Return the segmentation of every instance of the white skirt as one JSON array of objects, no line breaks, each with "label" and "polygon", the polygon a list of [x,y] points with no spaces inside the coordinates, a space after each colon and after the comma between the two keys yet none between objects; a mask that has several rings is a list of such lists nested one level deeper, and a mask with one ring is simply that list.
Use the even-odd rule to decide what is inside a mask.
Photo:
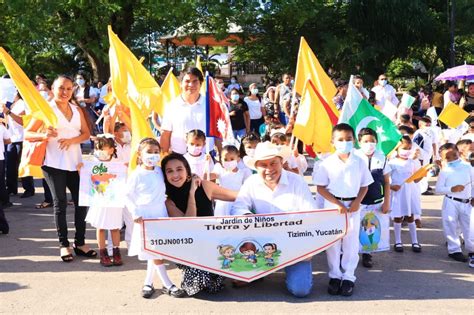
[{"label": "white skirt", "polygon": [[134,223],[133,226],[132,235],[131,239],[130,246],[128,253],[129,256],[138,256],[138,260],[146,260],[163,259],[163,257],[159,255],[150,253],[144,250],[144,243],[142,237],[143,234],[142,229],[142,225],[138,223]]},{"label": "white skirt", "polygon": [[118,229],[122,228],[123,224],[122,214],[123,212],[123,208],[117,207],[90,207],[86,217],[85,221],[89,223],[94,227],[98,229],[104,229],[109,230]]}]

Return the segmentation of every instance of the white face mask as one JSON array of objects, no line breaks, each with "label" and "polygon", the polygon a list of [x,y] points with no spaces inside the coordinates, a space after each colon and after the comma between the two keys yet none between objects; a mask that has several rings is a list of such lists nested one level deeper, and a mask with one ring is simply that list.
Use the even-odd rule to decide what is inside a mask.
[{"label": "white face mask", "polygon": [[197,156],[195,155],[200,155],[202,152],[203,147],[201,146],[188,145],[187,149],[188,153],[190,153],[192,155]]},{"label": "white face mask", "polygon": [[223,161],[222,164],[224,168],[228,171],[232,171],[233,170],[236,168],[238,163],[237,160],[232,160],[234,161]]},{"label": "white face mask", "polygon": [[111,159],[111,155],[108,153],[102,150],[95,150],[94,152],[94,156],[100,161],[107,161]]},{"label": "white face mask", "polygon": [[400,157],[408,159],[408,157],[409,159],[412,153],[412,150],[399,149],[398,153]]},{"label": "white face mask", "polygon": [[259,90],[257,89],[259,88],[255,88],[251,90],[251,94],[254,95],[258,95]]},{"label": "white face mask", "polygon": [[231,81],[232,84],[235,84],[236,82],[236,80],[232,78]]},{"label": "white face mask", "polygon": [[380,84],[383,88],[387,83],[387,80],[385,79],[383,80],[378,80],[379,86]]},{"label": "white face mask", "polygon": [[159,154],[149,153],[143,153],[141,159],[144,165],[148,167],[151,167],[158,166],[158,164],[160,160],[160,156]]},{"label": "white face mask", "polygon": [[121,141],[126,144],[129,144],[131,141],[131,133],[128,131],[124,131],[122,134]]},{"label": "white face mask", "polygon": [[83,79],[77,79],[76,82],[79,86],[84,86],[85,84],[85,80]]},{"label": "white face mask", "polygon": [[245,151],[247,155],[248,156],[253,158],[255,154],[255,149],[251,148],[247,148],[246,150],[245,148]]},{"label": "white face mask", "polygon": [[222,90],[224,87],[224,83],[218,83],[217,86]]},{"label": "white face mask", "polygon": [[41,95],[43,99],[47,100],[49,97],[49,93],[46,91],[40,91],[40,95]]},{"label": "white face mask", "polygon": [[364,153],[364,154],[368,155],[372,155],[374,152],[376,148],[376,143],[371,142],[368,142],[364,143],[360,143],[361,149]]}]

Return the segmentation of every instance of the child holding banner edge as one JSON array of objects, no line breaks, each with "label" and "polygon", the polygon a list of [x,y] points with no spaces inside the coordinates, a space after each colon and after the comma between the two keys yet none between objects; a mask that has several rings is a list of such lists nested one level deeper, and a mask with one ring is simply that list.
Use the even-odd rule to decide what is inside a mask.
[{"label": "child holding banner edge", "polygon": [[336,151],[322,162],[315,177],[315,183],[318,193],[325,198],[325,207],[337,207],[341,213],[346,213],[348,217],[348,227],[347,234],[326,251],[329,268],[329,274],[330,279],[328,289],[330,295],[352,296],[356,278],[354,274],[359,258],[360,205],[368,190],[368,186],[373,183],[372,175],[362,159],[353,153],[355,137],[354,129],[349,124],[341,123],[334,127],[332,133],[332,142]]},{"label": "child holding banner edge", "polygon": [[[358,135],[358,139],[361,149],[356,151],[356,154],[363,159],[371,173],[374,180],[374,182],[368,186],[368,191],[361,203],[361,212],[367,211],[367,213],[374,212],[376,211],[385,215],[389,212],[390,202],[390,167],[386,158],[383,153],[376,150],[378,139],[377,134],[372,128],[362,128]],[[371,268],[373,266],[371,254],[364,252],[362,255],[362,265],[367,268]],[[387,220],[387,225],[389,225],[389,218],[385,216]],[[361,217],[365,217],[363,213]],[[388,234],[388,228],[386,233]]]},{"label": "child holding banner edge", "polygon": [[156,259],[156,255],[152,255],[144,251],[142,239],[142,223],[143,219],[147,219],[163,217],[168,217],[168,213],[165,204],[166,198],[164,180],[161,169],[158,165],[160,158],[160,146],[157,140],[150,138],[145,138],[140,141],[138,149],[137,167],[127,180],[127,208],[131,213],[135,223],[133,229],[129,256],[138,255],[139,260],[147,260],[147,273],[142,290],[142,296],[149,299],[153,294],[155,290],[153,286],[153,278],[155,269],[158,274],[163,285],[162,293],[179,298],[184,296],[185,292],[174,285],[168,277],[163,259]]}]

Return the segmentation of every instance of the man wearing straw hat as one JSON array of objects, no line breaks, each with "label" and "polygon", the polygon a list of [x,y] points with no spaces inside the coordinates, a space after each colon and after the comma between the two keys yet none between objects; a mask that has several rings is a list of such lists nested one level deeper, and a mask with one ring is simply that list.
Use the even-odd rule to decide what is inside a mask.
[{"label": "man wearing straw hat", "polygon": [[[285,212],[308,210],[316,208],[314,200],[308,186],[302,177],[298,175],[287,171],[283,169],[283,165],[292,153],[288,147],[279,147],[269,142],[258,143],[256,148],[254,157],[244,159],[245,165],[258,172],[246,180],[240,190],[237,198],[233,205],[231,212],[232,215],[242,215],[254,213],[259,214]],[[310,259],[295,264],[285,268],[287,289],[296,297],[304,297],[310,294],[312,286],[312,267]]]}]

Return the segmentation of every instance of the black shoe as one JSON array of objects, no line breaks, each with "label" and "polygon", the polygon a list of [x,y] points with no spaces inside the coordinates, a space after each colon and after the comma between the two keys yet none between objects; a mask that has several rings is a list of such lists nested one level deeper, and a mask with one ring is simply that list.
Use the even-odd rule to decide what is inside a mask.
[{"label": "black shoe", "polygon": [[427,191],[433,191],[434,189],[432,187],[428,186]]},{"label": "black shoe", "polygon": [[340,295],[341,293],[341,281],[342,280],[333,278],[331,279],[330,279],[328,287],[328,293],[331,295]]},{"label": "black shoe", "polygon": [[457,261],[462,262],[466,262],[469,260],[465,257],[467,256],[464,256],[462,252],[454,252],[456,253],[449,254],[447,255],[451,258]]},{"label": "black shoe", "polygon": [[426,196],[430,196],[435,194],[431,191],[424,191],[426,192],[422,193],[422,195]]},{"label": "black shoe", "polygon": [[176,298],[180,298],[185,296],[186,294],[187,293],[183,290],[179,288],[178,288],[174,285],[173,285],[169,288],[163,287],[162,289],[162,293],[165,294],[169,295]]},{"label": "black shoe", "polygon": [[144,285],[144,287],[142,289],[142,297],[148,299],[154,294],[155,290],[153,286],[151,285]]},{"label": "black shoe", "polygon": [[372,256],[369,254],[362,254],[362,265],[367,268],[371,268],[373,267]]},{"label": "black shoe", "polygon": [[9,196],[16,196],[17,194],[17,192],[9,192],[9,194],[8,192]]},{"label": "black shoe", "polygon": [[395,252],[402,252],[404,251],[403,244],[401,243],[396,243],[395,245],[394,243],[394,248]]},{"label": "black shoe", "polygon": [[341,286],[341,295],[344,296],[351,296],[353,293],[355,283],[349,280],[343,280]]},{"label": "black shoe", "polygon": [[19,197],[22,198],[28,198],[34,196],[35,194],[34,192],[26,191]]},{"label": "black shoe", "polygon": [[412,251],[416,253],[420,253],[422,250],[421,245],[418,243],[413,243],[412,246]]}]

